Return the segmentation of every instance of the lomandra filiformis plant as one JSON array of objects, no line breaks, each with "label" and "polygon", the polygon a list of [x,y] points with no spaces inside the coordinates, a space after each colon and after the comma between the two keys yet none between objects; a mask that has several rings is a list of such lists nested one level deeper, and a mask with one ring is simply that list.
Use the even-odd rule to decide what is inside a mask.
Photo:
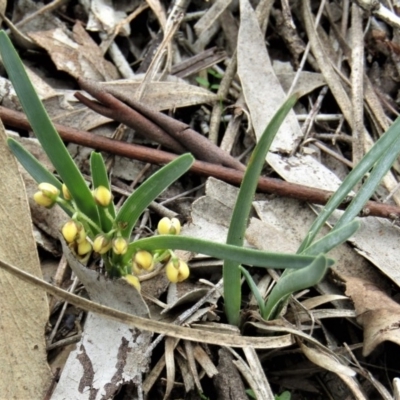
[{"label": "lomandra filiformis plant", "polygon": [[[171,282],[178,284],[190,276],[189,266],[175,255],[174,250],[178,249],[201,253],[225,260],[223,273],[225,306],[227,317],[230,323],[239,324],[241,280],[242,272],[248,278],[248,272],[241,265],[280,269],[289,269],[298,273],[289,286],[284,280],[283,290],[278,291],[274,301],[281,301],[283,297],[296,290],[311,286],[321,279],[327,268],[333,265],[333,261],[324,255],[327,248],[347,238],[356,229],[354,225],[323,246],[315,247],[313,252],[306,254],[289,254],[265,252],[243,247],[243,235],[247,222],[252,199],[265,154],[277,130],[297,99],[294,95],[284,103],[266,129],[250,160],[237,201],[226,245],[180,235],[181,226],[177,219],[162,218],[158,224],[157,233],[153,236],[135,241],[131,239],[132,232],[141,214],[167,187],[189,170],[194,160],[191,154],[182,155],[163,167],[143,183],[125,201],[118,211],[115,206],[105,165],[101,154],[93,152],[90,159],[91,181],[89,186],[75,164],[49,118],[30,81],[18,56],[6,34],[0,31],[0,51],[6,70],[36,136],[57,171],[57,176],[51,173],[17,141],[9,138],[8,145],[19,161],[38,183],[38,191],[34,196],[36,201],[45,207],[51,207],[57,204],[70,216],[70,220],[60,229],[65,240],[80,260],[85,260],[94,252],[102,258],[107,275],[111,278],[123,278],[138,289],[140,276],[151,271],[157,263],[164,266],[166,275]],[[265,306],[260,302],[260,311]]]}]

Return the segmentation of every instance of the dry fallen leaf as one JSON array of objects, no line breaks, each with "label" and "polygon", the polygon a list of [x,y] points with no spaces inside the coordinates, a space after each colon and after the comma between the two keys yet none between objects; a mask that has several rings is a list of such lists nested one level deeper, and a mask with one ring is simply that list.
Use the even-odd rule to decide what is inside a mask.
[{"label": "dry fallen leaf", "polygon": [[[77,344],[76,349],[70,355],[51,399],[59,399],[71,398],[78,399],[88,399],[88,393],[92,393],[90,399],[98,399],[109,398],[116,394],[124,383],[132,382],[140,386],[142,382],[142,375],[147,371],[151,355],[147,352],[152,336],[151,332],[134,329],[123,323],[107,319],[97,314],[89,313],[85,325],[81,341]],[[70,266],[86,288],[92,300],[128,313],[143,317],[149,317],[149,311],[146,304],[137,290],[122,280],[110,280],[96,272],[83,266],[72,254],[63,240],[63,250]]]},{"label": "dry fallen leaf", "polygon": [[117,79],[118,73],[114,65],[105,59],[100,49],[87,33],[80,23],[76,23],[73,32],[73,39],[68,36],[61,28],[50,30],[31,33],[29,35],[37,44],[46,49],[59,70],[65,71],[76,78],[83,78],[98,81]]},{"label": "dry fallen leaf", "polygon": [[[140,100],[143,103],[148,105],[157,110],[162,110],[171,109],[206,103],[216,102],[218,99],[217,95],[206,89],[201,87],[189,84],[182,79],[171,75],[165,77],[162,82],[152,81],[147,83],[146,90]],[[134,96],[138,90],[144,77],[144,74],[137,74],[133,80],[120,80],[113,82],[103,82],[99,85],[115,96],[121,98]]]},{"label": "dry fallen leaf", "polygon": [[[0,389],[1,397],[7,399],[43,399],[47,391],[51,380],[50,370],[47,363],[44,333],[49,311],[46,294],[44,291],[29,285],[1,270],[0,275]],[[41,270],[32,231],[32,224],[27,200],[22,179],[18,171],[16,162],[8,148],[6,141],[7,137],[2,124],[0,123],[0,176],[2,198],[0,210],[0,259],[16,266],[37,276],[41,277]]]},{"label": "dry fallen leaf", "polygon": [[[258,24],[256,16],[248,0],[241,0],[240,4],[241,20],[238,39],[238,74],[240,78],[247,106],[248,106],[255,134],[258,140],[268,123],[284,101],[286,96],[276,76],[269,56],[266,50],[265,42]],[[293,111],[291,111],[281,126],[271,146],[271,151],[281,151],[285,153],[290,153],[293,147],[302,135],[300,126]]]},{"label": "dry fallen leaf", "polygon": [[400,345],[400,305],[379,289],[374,283],[355,277],[340,275],[339,276],[346,284],[346,294],[353,300],[357,315],[357,322],[364,327],[364,339],[363,356],[367,356],[381,343],[385,341],[390,341]]}]

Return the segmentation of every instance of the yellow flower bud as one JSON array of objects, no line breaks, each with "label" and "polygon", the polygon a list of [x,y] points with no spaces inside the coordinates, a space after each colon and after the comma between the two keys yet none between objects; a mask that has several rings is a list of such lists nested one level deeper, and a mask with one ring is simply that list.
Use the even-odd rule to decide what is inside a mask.
[{"label": "yellow flower bud", "polygon": [[38,185],[39,191],[35,193],[33,197],[34,199],[38,204],[43,206],[47,208],[51,208],[55,203],[58,197],[60,192],[54,185],[45,182]]},{"label": "yellow flower bud", "polygon": [[166,266],[166,273],[167,277],[170,282],[175,283],[181,282],[185,280],[189,277],[190,273],[189,267],[188,267],[187,263],[182,260],[176,260],[176,259],[168,262]]},{"label": "yellow flower bud", "polygon": [[174,234],[178,235],[180,233],[181,227],[180,221],[176,218],[169,219],[171,218],[165,217],[164,217],[159,221],[158,226],[158,233],[162,235],[167,234]]},{"label": "yellow flower bud", "polygon": [[70,192],[65,184],[62,184],[62,191],[64,199],[68,201],[72,199],[72,196]]},{"label": "yellow flower bud", "polygon": [[107,207],[110,203],[112,199],[112,195],[110,191],[106,187],[102,186],[98,186],[93,192],[94,199],[97,204],[103,207]]},{"label": "yellow flower bud", "polygon": [[71,243],[78,239],[80,235],[81,230],[82,231],[84,232],[83,226],[79,223],[73,220],[69,220],[63,227],[62,230],[62,234],[65,239],[68,243]]},{"label": "yellow flower bud", "polygon": [[111,249],[112,245],[112,241],[101,234],[96,236],[93,243],[93,250],[98,253],[100,254],[104,254],[109,250]]},{"label": "yellow flower bud", "polygon": [[43,192],[39,191],[33,195],[33,199],[34,199],[36,203],[47,208],[51,208],[55,203],[53,200],[43,194]]},{"label": "yellow flower bud", "polygon": [[46,196],[54,200],[56,200],[60,193],[60,191],[53,185],[49,183],[43,182],[45,183],[40,183],[38,186],[39,190]]},{"label": "yellow flower bud", "polygon": [[153,255],[149,252],[144,250],[139,250],[135,255],[133,259],[133,269],[135,273],[142,272],[141,270],[151,271],[154,267]]},{"label": "yellow flower bud", "polygon": [[113,251],[116,254],[121,255],[126,253],[128,247],[128,243],[125,239],[121,237],[118,237],[114,239],[112,243]]},{"label": "yellow flower bud", "polygon": [[92,251],[92,246],[89,241],[85,239],[85,240],[78,243],[77,252],[78,254],[82,256],[87,254]]},{"label": "yellow flower bud", "polygon": [[137,277],[130,274],[128,274],[123,277],[129,284],[133,286],[140,292],[141,287],[139,279]]}]

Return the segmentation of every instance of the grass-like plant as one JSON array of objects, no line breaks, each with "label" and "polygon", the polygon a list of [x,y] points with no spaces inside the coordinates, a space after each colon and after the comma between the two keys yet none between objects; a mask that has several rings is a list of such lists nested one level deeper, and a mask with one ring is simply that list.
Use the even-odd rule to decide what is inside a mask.
[{"label": "grass-like plant", "polygon": [[[207,254],[224,260],[223,271],[225,309],[228,321],[236,325],[240,325],[241,287],[241,277],[245,277],[258,302],[261,315],[266,319],[275,318],[290,295],[294,292],[314,285],[320,281],[334,261],[325,256],[330,250],[353,235],[360,225],[355,218],[372,194],[400,151],[400,141],[397,134],[400,123],[398,119],[348,176],[317,218],[296,254],[271,253],[243,247],[244,234],[257,184],[265,158],[274,137],[284,119],[297,100],[296,94],[289,98],[282,106],[270,122],[253,152],[242,183],[232,217],[226,245],[178,235],[180,231],[179,221],[162,219],[157,227],[159,235],[135,241],[131,240],[132,231],[143,211],[171,184],[189,170],[194,160],[190,154],[184,154],[162,168],[148,179],[127,199],[118,211],[113,204],[106,168],[101,154],[93,152],[90,159],[92,187],[88,186],[54,127],[34,89],[16,52],[6,34],[0,31],[0,51],[6,70],[34,132],[57,172],[57,177],[51,173],[19,143],[12,139],[8,140],[9,147],[19,161],[39,184],[39,190],[35,196],[36,201],[48,208],[58,203],[72,219],[62,229],[62,233],[77,257],[88,258],[93,251],[101,254],[109,277],[123,277],[134,286],[139,288],[137,275],[154,267],[155,262],[164,262],[168,279],[174,282],[180,282],[189,276],[189,267],[176,257],[173,250],[180,249]],[[250,274],[242,265],[281,269],[285,271],[265,302]],[[364,185],[330,233],[318,241],[314,241],[318,232],[331,215],[368,171],[371,171]]]},{"label": "grass-like plant", "polygon": [[[292,293],[313,286],[321,280],[329,266],[322,255],[326,255],[329,251],[349,238],[356,232],[360,225],[356,218],[375,191],[381,180],[391,167],[400,152],[400,118],[398,118],[385,134],[381,137],[353,170],[349,174],[315,220],[296,254],[318,256],[311,264],[304,268],[295,270],[291,268],[285,270],[265,301],[260,294],[256,285],[248,271],[239,264],[230,260],[224,261],[225,308],[230,323],[239,324],[241,293],[240,287],[242,274],[243,274],[258,303],[261,315],[266,320],[276,318],[287,300]],[[229,230],[227,243],[238,246],[242,245],[245,230],[258,177],[270,145],[284,118],[296,99],[292,95],[278,111],[269,124],[256,147],[246,171],[235,206]],[[318,241],[314,241],[319,231],[343,201],[350,196],[353,189],[365,176],[370,171],[369,176],[349,205],[330,233]]]},{"label": "grass-like plant", "polygon": [[[34,89],[18,56],[7,35],[1,30],[0,35],[0,51],[6,70],[34,132],[57,172],[57,177],[51,173],[21,145],[13,139],[8,140],[9,147],[19,161],[39,184],[39,190],[35,196],[36,201],[45,206],[50,207],[58,203],[72,219],[62,229],[63,236],[78,258],[88,258],[93,251],[100,254],[106,268],[107,274],[111,277],[123,277],[135,287],[139,288],[137,275],[152,268],[157,261],[165,263],[167,277],[173,282],[180,282],[189,276],[189,267],[176,257],[173,250],[178,249],[198,252],[223,259],[235,264],[255,265],[260,267],[286,269],[300,269],[311,266],[318,260],[326,266],[332,265],[334,261],[323,256],[270,253],[242,247],[241,243],[220,244],[207,241],[178,235],[180,231],[179,221],[175,220],[162,219],[158,225],[158,235],[149,238],[131,241],[132,231],[142,212],[172,183],[190,169],[194,160],[191,154],[184,154],[162,168],[147,180],[127,199],[118,211],[113,204],[107,172],[101,154],[93,152],[90,159],[92,184],[90,188],[72,159],[58,133],[55,129]],[[225,288],[224,295],[226,299],[236,295],[236,289]],[[237,267],[233,267],[232,272],[237,276]],[[286,113],[291,107],[291,103],[286,105]],[[224,278],[229,278],[224,271]]]}]

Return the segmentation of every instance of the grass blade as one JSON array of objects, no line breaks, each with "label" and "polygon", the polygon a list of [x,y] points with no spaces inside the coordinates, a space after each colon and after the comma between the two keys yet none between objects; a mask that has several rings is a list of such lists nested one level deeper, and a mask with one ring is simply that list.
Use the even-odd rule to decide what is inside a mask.
[{"label": "grass blade", "polygon": [[140,216],[147,207],[153,201],[169,186],[174,182],[188,170],[194,162],[194,157],[190,154],[184,154],[179,157],[162,168],[154,174],[143,183],[139,187],[125,202],[119,211],[116,218],[116,222],[126,224],[126,226],[121,232],[123,237],[128,238],[130,237],[132,230]]},{"label": "grass blade", "polygon": [[[265,161],[266,156],[271,144],[283,121],[298,99],[298,95],[293,95],[284,103],[276,113],[266,128],[254,150],[244,176],[232,216],[226,243],[238,246],[242,246],[245,232],[252,203],[260,174]],[[239,325],[239,319],[241,300],[241,273],[238,263],[232,260],[225,260],[223,267],[223,274],[225,305],[225,313],[230,324]]]}]

